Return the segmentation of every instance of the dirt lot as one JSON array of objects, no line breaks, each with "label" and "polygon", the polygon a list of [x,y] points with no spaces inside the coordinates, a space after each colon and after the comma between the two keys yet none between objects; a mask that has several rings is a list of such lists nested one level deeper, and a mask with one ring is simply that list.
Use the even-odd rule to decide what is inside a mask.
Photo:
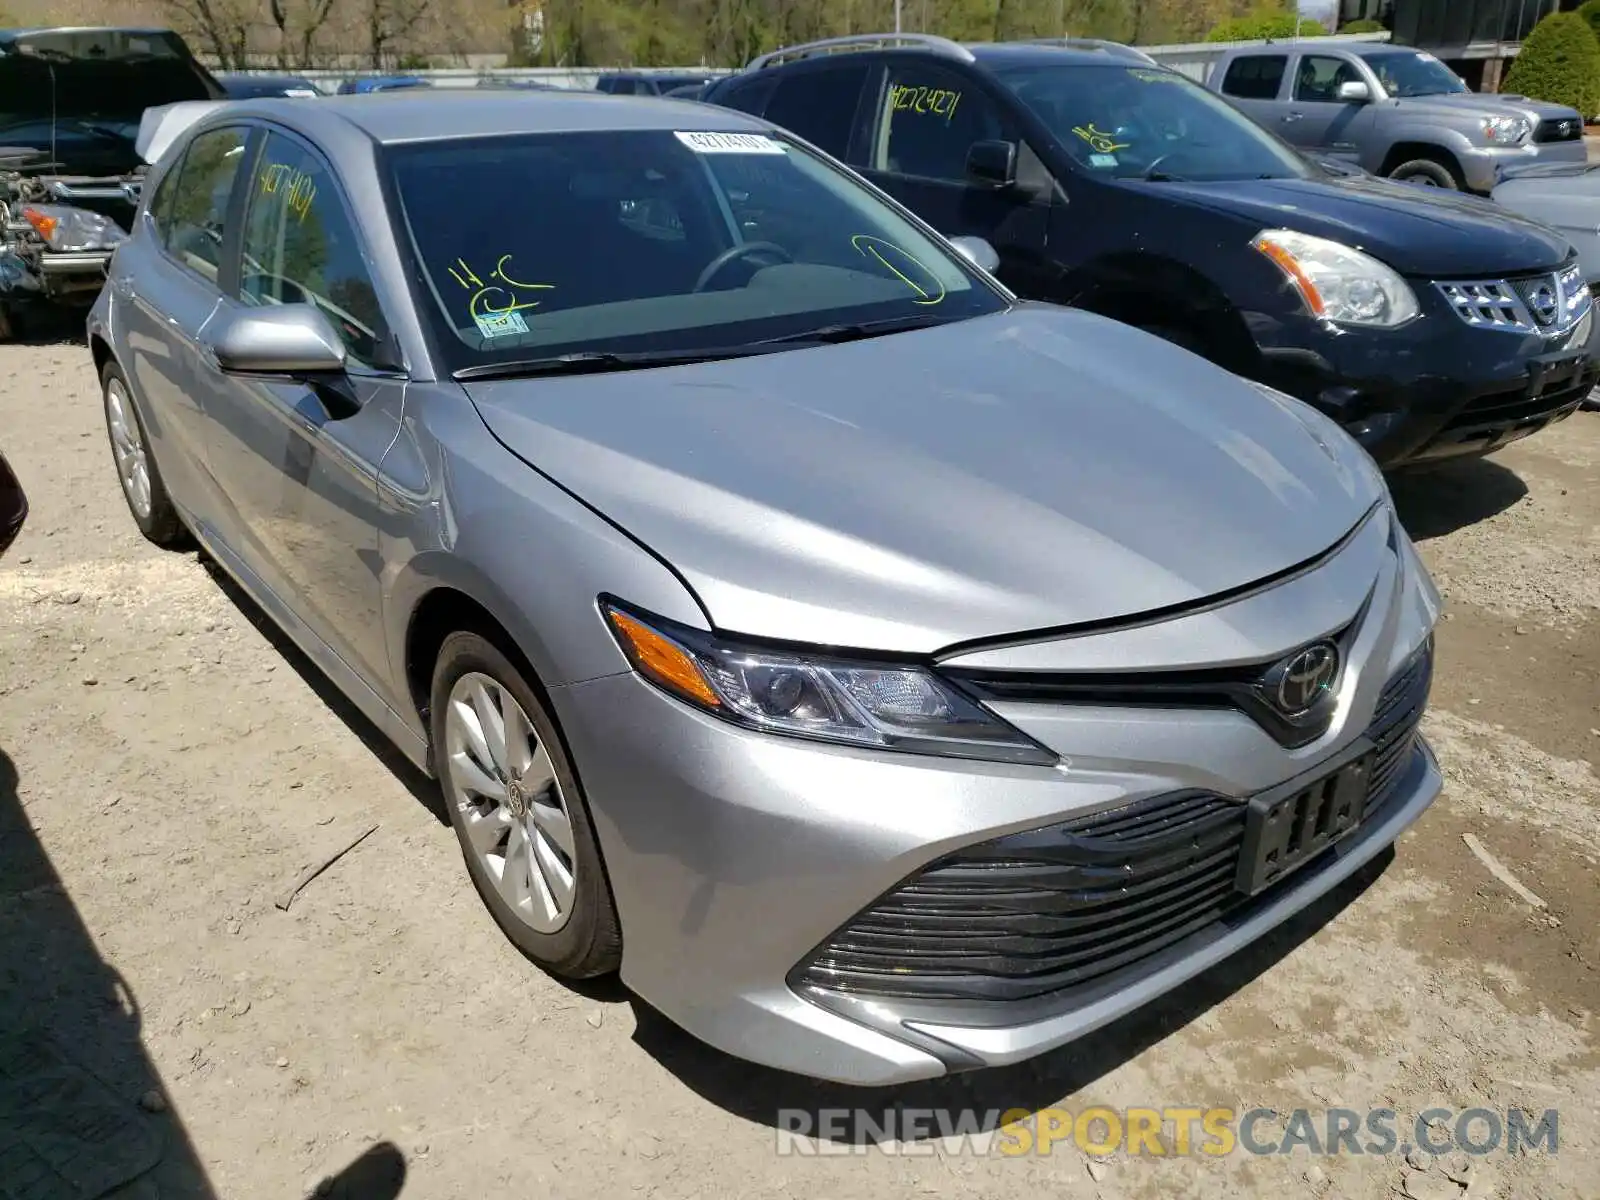
[{"label": "dirt lot", "polygon": [[[1600,886],[1600,414],[1585,414],[1494,459],[1395,484],[1398,501],[1448,601],[1430,732],[1448,775],[1448,792],[1388,859],[1287,930],[1224,965],[1172,1002],[1029,1066],[875,1096],[811,1084],[733,1062],[693,1042],[616,988],[574,992],[533,969],[500,937],[474,896],[432,794],[197,555],[162,553],[139,539],[117,490],[87,351],[70,345],[0,348],[0,440],[34,499],[32,521],[0,568],[0,1035],[18,1030],[90,1069],[107,1087],[102,1150],[82,1159],[114,1181],[116,1162],[161,1159],[128,1196],[299,1197],[356,1161],[406,1172],[406,1198],[686,1196],[885,1198],[921,1195],[1159,1197],[1463,1197],[1440,1164],[1413,1176],[1398,1156],[1089,1159],[1065,1141],[1048,1156],[963,1155],[952,1145],[926,1155],[779,1156],[775,1131],[780,1107],[909,1105],[1347,1108],[1560,1108],[1560,1153],[1480,1158],[1471,1196],[1548,1200],[1600,1195]],[[378,830],[280,911],[273,901],[302,871],[374,824]],[[0,1196],[91,1196],[90,1184],[8,1192],[5,1096],[0,1086]],[[1495,879],[1462,839],[1470,833],[1548,906],[1541,910]],[[32,1100],[35,1111],[86,1102],[88,1084]],[[346,1194],[377,1197],[395,1190],[350,1176]],[[60,1060],[28,1069],[72,1077]],[[28,1071],[12,1062],[12,1101]]]}]

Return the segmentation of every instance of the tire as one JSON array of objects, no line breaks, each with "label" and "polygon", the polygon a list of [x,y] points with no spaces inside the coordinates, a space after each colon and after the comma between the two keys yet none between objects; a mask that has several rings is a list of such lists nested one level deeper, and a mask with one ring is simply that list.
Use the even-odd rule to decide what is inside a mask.
[{"label": "tire", "polygon": [[1450,190],[1462,190],[1462,183],[1448,166],[1436,160],[1428,158],[1418,158],[1401,163],[1388,173],[1390,178],[1396,181]]},{"label": "tire", "polygon": [[124,499],[137,526],[149,541],[164,548],[178,548],[188,545],[188,533],[163,484],[154,456],[150,453],[147,435],[125,378],[116,363],[108,362],[101,372],[102,393],[108,436]]},{"label": "tire", "polygon": [[[456,632],[444,640],[434,669],[430,703],[430,731],[443,799],[474,886],[504,935],[524,954],[552,973],[573,980],[615,972],[621,959],[620,927],[586,803],[562,739],[541,697],[502,651],[477,633]],[[527,720],[526,753],[518,754],[516,733],[494,737],[494,717],[521,724],[505,705],[509,699]],[[493,746],[510,745],[497,762]],[[478,717],[488,704],[489,723]],[[562,868],[568,883],[563,896]]]}]

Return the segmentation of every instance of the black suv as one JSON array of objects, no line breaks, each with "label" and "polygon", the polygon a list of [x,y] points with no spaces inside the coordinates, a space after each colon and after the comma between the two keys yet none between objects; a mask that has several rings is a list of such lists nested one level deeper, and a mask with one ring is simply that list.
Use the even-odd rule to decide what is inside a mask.
[{"label": "black suv", "polygon": [[1080,307],[1148,329],[1249,377],[1311,402],[1341,421],[1385,467],[1489,452],[1575,412],[1599,375],[1591,298],[1569,242],[1556,232],[1479,200],[1373,178],[1352,168],[1304,156],[1187,78],[1119,45],[960,44],[925,35],[875,35],[807,44],[766,55],[709,88],[705,100],[761,116],[845,161],[947,236],[984,238],[999,254],[999,278],[1023,297]]}]

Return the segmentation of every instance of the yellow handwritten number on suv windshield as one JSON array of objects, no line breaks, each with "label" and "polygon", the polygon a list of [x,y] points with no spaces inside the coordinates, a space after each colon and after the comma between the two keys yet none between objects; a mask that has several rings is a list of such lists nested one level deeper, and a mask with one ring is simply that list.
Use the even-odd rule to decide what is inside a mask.
[{"label": "yellow handwritten number on suv windshield", "polygon": [[[485,283],[461,257],[447,271],[459,285],[473,293],[469,302],[469,314],[474,318],[503,318],[511,313],[536,307],[540,300],[520,300],[514,289],[531,290],[553,290],[555,285],[525,282],[511,276],[506,268],[512,257],[508,254],[500,256],[489,278],[500,282]],[[493,304],[489,298],[495,292],[507,298],[504,305]]]},{"label": "yellow handwritten number on suv windshield", "polygon": [[1132,143],[1118,143],[1113,134],[1099,131],[1092,122],[1084,126],[1074,127],[1072,132],[1087,142],[1096,153],[1111,154],[1119,150],[1128,148]]},{"label": "yellow handwritten number on suv windshield", "polygon": [[[902,248],[884,239],[868,235],[856,235],[851,238],[851,244],[858,253],[873,259],[903,282],[919,296],[913,303],[921,305],[933,305],[942,301],[948,293],[936,275],[924,264]],[[920,284],[890,260],[897,257],[921,274],[934,291]]]}]

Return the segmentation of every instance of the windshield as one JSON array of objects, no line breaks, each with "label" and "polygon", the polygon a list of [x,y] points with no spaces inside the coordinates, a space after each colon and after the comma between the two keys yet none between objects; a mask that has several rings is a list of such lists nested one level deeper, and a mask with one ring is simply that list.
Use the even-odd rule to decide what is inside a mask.
[{"label": "windshield", "polygon": [[1036,66],[1000,71],[1000,79],[1040,118],[1079,166],[1092,173],[1121,179],[1228,180],[1307,177],[1312,171],[1300,156],[1224,101],[1176,72],[1157,68],[1107,64],[1090,66]]},{"label": "windshield", "polygon": [[1394,52],[1367,56],[1366,61],[1389,96],[1398,98],[1463,93],[1470,91],[1464,81],[1439,60],[1424,52]]},{"label": "windshield", "polygon": [[502,136],[396,146],[387,151],[403,220],[421,267],[419,304],[441,331],[453,370],[500,362],[578,353],[715,352],[845,324],[888,322],[934,323],[1003,310],[1007,301],[945,246],[935,242],[840,169],[788,141],[759,134],[650,130]]},{"label": "windshield", "polygon": [[183,42],[170,32],[133,33],[111,30],[67,30],[33,34],[17,42],[0,60],[0,130],[44,120],[47,131],[52,112],[58,121],[100,122],[107,126],[127,126],[126,135],[132,138],[145,108],[182,101],[222,98],[222,90],[189,55]]}]

